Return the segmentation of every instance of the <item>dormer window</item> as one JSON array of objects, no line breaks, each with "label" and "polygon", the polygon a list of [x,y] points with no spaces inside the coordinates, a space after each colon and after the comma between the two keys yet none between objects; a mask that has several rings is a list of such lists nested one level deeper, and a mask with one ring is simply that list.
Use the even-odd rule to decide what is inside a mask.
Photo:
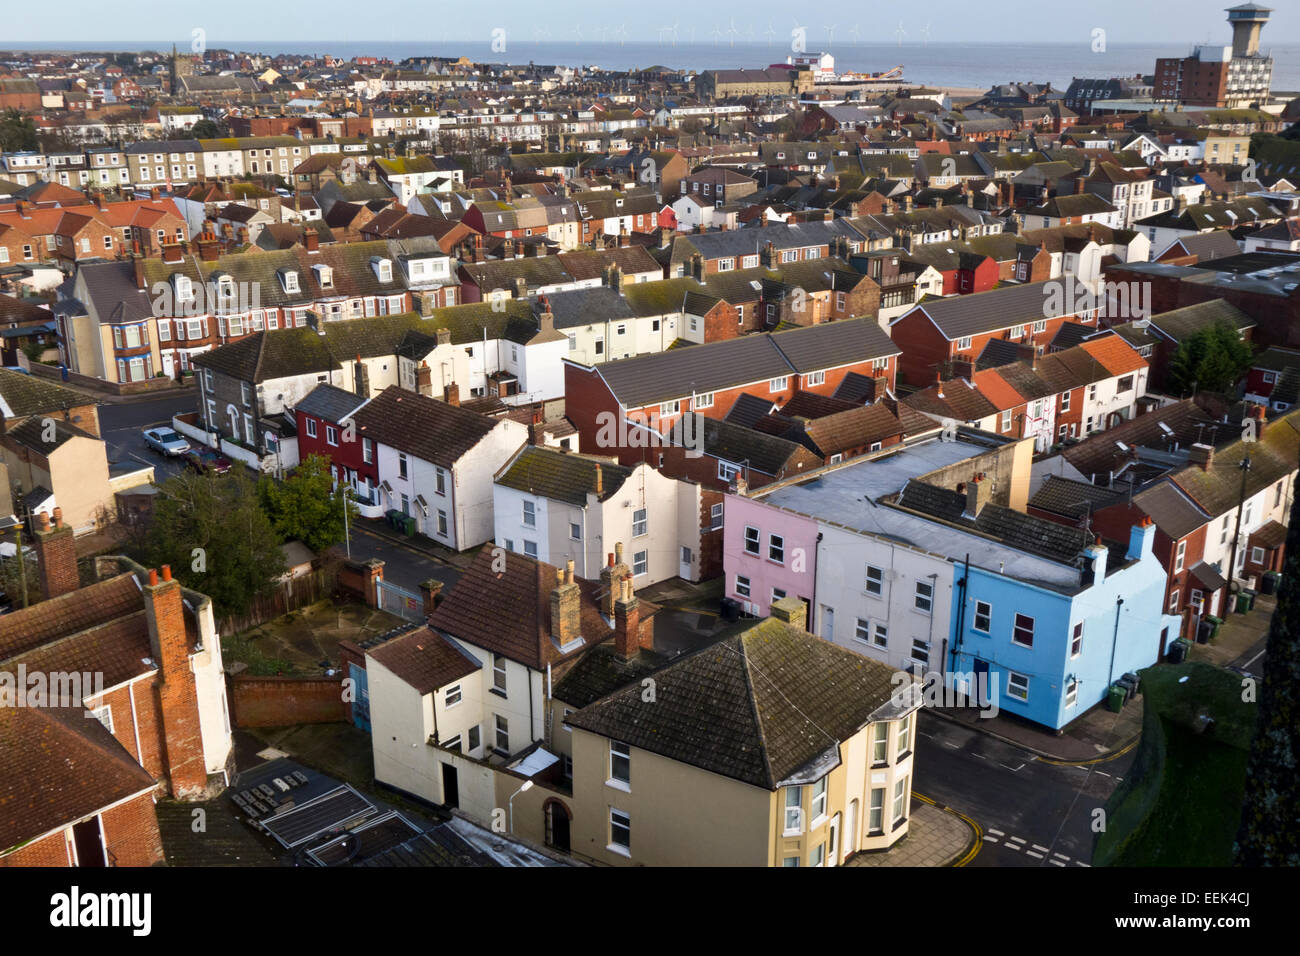
[{"label": "dormer window", "polygon": [[178,301],[192,301],[194,297],[193,284],[191,279],[182,275],[174,275],[174,290],[175,296]]},{"label": "dormer window", "polygon": [[279,275],[283,288],[286,293],[296,293],[300,291],[299,278],[297,270],[283,269],[279,271]]},{"label": "dormer window", "polygon": [[332,273],[332,268],[324,264],[317,264],[312,267],[316,274],[316,278],[319,285],[322,289],[332,288],[333,284]]},{"label": "dormer window", "polygon": [[378,257],[372,257],[371,262],[372,267],[380,282],[388,282],[392,280],[392,263],[390,259]]}]

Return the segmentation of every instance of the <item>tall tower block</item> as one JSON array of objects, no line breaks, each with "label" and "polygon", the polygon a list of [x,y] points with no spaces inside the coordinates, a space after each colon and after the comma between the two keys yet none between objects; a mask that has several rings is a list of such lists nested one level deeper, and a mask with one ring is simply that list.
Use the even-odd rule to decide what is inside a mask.
[{"label": "tall tower block", "polygon": [[1263,26],[1268,20],[1272,9],[1253,3],[1247,3],[1227,9],[1229,22],[1233,30],[1233,57],[1253,56],[1258,54],[1260,34]]}]

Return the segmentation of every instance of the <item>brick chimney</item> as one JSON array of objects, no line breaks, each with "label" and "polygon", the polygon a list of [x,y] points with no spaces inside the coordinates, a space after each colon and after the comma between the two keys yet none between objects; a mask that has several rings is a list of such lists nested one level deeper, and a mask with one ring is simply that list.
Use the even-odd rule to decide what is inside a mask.
[{"label": "brick chimney", "polygon": [[444,587],[444,582],[434,579],[428,579],[419,585],[423,600],[423,611],[426,616],[432,615],[443,599],[442,591]]},{"label": "brick chimney", "polygon": [[770,609],[770,615],[775,618],[802,630],[807,630],[807,607],[803,600],[792,596],[787,596],[772,603]]},{"label": "brick chimney", "polygon": [[138,255],[133,255],[133,260],[134,276],[137,289],[146,289],[146,283],[144,271],[144,258]]},{"label": "brick chimney", "polygon": [[369,398],[370,394],[369,375],[367,366],[363,362],[359,352],[356,356],[354,364],[354,390],[355,394],[362,398]]},{"label": "brick chimney", "polygon": [[163,766],[173,796],[181,798],[201,795],[205,791],[207,780],[195,683],[190,664],[190,646],[185,624],[185,611],[179,582],[172,578],[170,566],[163,564],[161,572],[150,569],[148,582],[142,589],[153,660],[159,671],[155,686],[163,728]]},{"label": "brick chimney", "polygon": [[205,234],[195,241],[200,261],[209,262],[217,261],[220,256],[221,247],[220,243],[215,236],[209,234]]},{"label": "brick chimney", "polygon": [[607,618],[613,621],[615,613],[615,604],[619,595],[621,581],[630,577],[630,570],[623,560],[623,543],[618,541],[615,545],[615,552],[608,554],[607,564],[601,571],[601,613]]},{"label": "brick chimney", "polygon": [[1209,471],[1213,463],[1214,449],[1212,445],[1201,443],[1195,443],[1190,446],[1188,459],[1189,463],[1199,465],[1202,471]]},{"label": "brick chimney", "polygon": [[436,343],[438,347],[451,344],[451,333],[450,329],[444,328],[435,329]]},{"label": "brick chimney", "polygon": [[978,516],[991,497],[991,484],[984,473],[979,473],[966,484],[966,507],[963,516],[973,518]]},{"label": "brick chimney", "polygon": [[303,242],[305,250],[309,253],[317,253],[319,250],[319,235],[315,229],[309,226],[305,226],[303,232]]},{"label": "brick chimney", "polygon": [[623,577],[619,583],[619,597],[614,603],[615,641],[615,650],[620,659],[627,660],[636,656],[641,647],[640,630],[639,602],[635,595],[630,577]]},{"label": "brick chimney", "polygon": [[460,403],[459,394],[459,388],[457,383],[453,382],[448,384],[444,388],[444,401],[450,405],[459,407]]},{"label": "brick chimney", "polygon": [[416,376],[417,392],[422,395],[428,397],[432,397],[433,392],[432,387],[432,377],[431,370],[426,362],[422,361],[416,371]]},{"label": "brick chimney", "polygon": [[161,245],[161,253],[162,261],[167,264],[176,264],[183,261],[184,251],[181,243],[165,243]]},{"label": "brick chimney", "polygon": [[53,523],[49,514],[40,513],[34,542],[37,558],[42,597],[46,600],[77,590],[79,586],[79,576],[72,528],[63,523],[62,508],[56,507],[53,511]]},{"label": "brick chimney", "polygon": [[551,637],[562,648],[581,637],[581,599],[580,590],[574,579],[574,562],[569,559],[564,570],[556,569],[556,585],[550,595]]}]

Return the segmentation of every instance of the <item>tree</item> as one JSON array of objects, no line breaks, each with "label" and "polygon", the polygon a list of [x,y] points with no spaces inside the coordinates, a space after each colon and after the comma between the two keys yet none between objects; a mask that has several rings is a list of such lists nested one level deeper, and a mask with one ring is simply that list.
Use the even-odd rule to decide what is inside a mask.
[{"label": "tree", "polygon": [[6,109],[0,120],[0,151],[9,152],[36,150],[38,146],[38,135],[33,119],[15,109]]},{"label": "tree", "polygon": [[1171,357],[1167,379],[1169,391],[1176,394],[1191,393],[1193,389],[1201,391],[1226,392],[1232,388],[1249,367],[1252,357],[1252,350],[1232,324],[1227,322],[1218,322],[1192,335],[1182,342]]},{"label": "tree", "polygon": [[224,136],[225,134],[221,127],[215,122],[206,118],[198,121],[192,126],[190,131],[191,135],[194,139],[216,139]]},{"label": "tree", "polygon": [[[347,489],[342,484],[335,490],[328,457],[310,454],[287,479],[278,483],[266,477],[261,482],[261,496],[264,507],[278,533],[287,539],[298,539],[316,553],[343,541],[345,535],[343,506]],[[348,500],[349,520],[354,520],[358,513],[357,506]]]},{"label": "tree", "polygon": [[255,598],[275,590],[277,578],[285,569],[281,538],[260,504],[257,485],[241,471],[231,471],[225,475],[184,473],[163,482],[155,499],[152,523],[144,536],[141,559],[150,568],[168,563],[181,583],[212,598],[218,617],[246,613]]},{"label": "tree", "polygon": [[1286,560],[1278,601],[1271,620],[1260,687],[1256,729],[1248,759],[1242,818],[1234,850],[1236,864],[1246,866],[1300,866],[1300,773],[1296,773],[1300,763],[1300,481],[1292,505],[1286,545]]}]

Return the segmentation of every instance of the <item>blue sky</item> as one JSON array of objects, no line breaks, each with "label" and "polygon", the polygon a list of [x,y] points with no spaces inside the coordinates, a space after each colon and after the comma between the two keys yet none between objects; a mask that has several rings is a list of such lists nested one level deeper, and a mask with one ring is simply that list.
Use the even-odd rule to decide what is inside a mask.
[{"label": "blue sky", "polygon": [[[716,30],[740,40],[788,37],[794,25],[805,26],[811,45],[819,45],[833,24],[837,42],[849,42],[855,28],[861,42],[892,42],[900,21],[909,38],[920,38],[927,29],[931,42],[1087,42],[1094,29],[1105,29],[1109,43],[1149,43],[1228,42],[1224,0],[1184,0],[1177,4],[1108,0],[1090,0],[1086,3],[1036,0],[928,0],[922,3],[866,4],[859,0],[823,0],[817,4],[793,6],[802,14],[797,25],[786,0],[753,0],[745,5],[637,3],[594,4],[587,0],[498,0],[477,4],[455,4],[440,0],[390,0],[374,6],[374,17],[353,0],[315,0],[308,4],[234,0],[164,4],[151,1],[146,17],[102,0],[63,0],[53,8],[28,7],[28,16],[11,18],[0,46],[19,46],[23,43],[169,41],[188,47],[193,28],[206,29],[210,47],[255,38],[307,41],[393,41],[489,40],[497,27],[518,38],[573,40],[579,27],[585,40],[656,40],[677,22],[679,43],[687,41],[690,24],[695,24],[697,42],[710,42]],[[1277,5],[1263,35],[1265,45],[1300,42],[1300,18],[1291,2]]]}]

